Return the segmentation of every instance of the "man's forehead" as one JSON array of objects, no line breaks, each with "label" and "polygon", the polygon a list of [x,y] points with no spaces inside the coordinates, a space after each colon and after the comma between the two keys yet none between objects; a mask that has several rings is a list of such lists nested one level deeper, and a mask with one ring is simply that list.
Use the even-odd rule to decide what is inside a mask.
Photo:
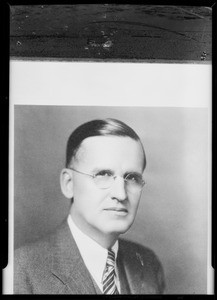
[{"label": "man's forehead", "polygon": [[105,159],[110,153],[114,158],[123,153],[126,153],[126,157],[128,152],[130,156],[136,156],[140,153],[139,152],[143,154],[141,143],[129,137],[121,136],[95,136],[93,137],[89,137],[83,140],[75,156],[75,159],[77,162],[85,160],[92,157],[97,158],[98,156],[105,157]]}]

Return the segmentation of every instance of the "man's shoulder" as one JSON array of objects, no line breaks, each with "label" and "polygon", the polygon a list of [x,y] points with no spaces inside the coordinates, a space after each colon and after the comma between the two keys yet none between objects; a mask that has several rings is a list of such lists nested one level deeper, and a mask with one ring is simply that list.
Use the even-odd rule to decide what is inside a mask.
[{"label": "man's shoulder", "polygon": [[18,256],[26,253],[26,254],[30,255],[35,253],[33,252],[44,251],[48,250],[49,246],[52,242],[52,238],[50,237],[54,234],[49,234],[45,236],[44,237],[39,239],[32,242],[28,242],[25,244],[21,246],[15,250],[15,256]]},{"label": "man's shoulder", "polygon": [[159,267],[161,264],[158,257],[154,251],[150,248],[133,241],[128,240],[124,239],[120,239],[119,242],[120,251],[125,258],[132,261],[136,259],[137,260],[139,260],[142,265],[148,265]]},{"label": "man's shoulder", "polygon": [[33,242],[30,242],[16,249],[14,253],[14,258],[16,263],[22,262],[29,263],[29,262],[33,265],[34,261],[45,260],[45,261],[48,259],[49,255],[53,250],[56,246],[57,241],[58,237],[61,233],[59,232],[62,230],[63,226],[62,224],[49,233],[41,238]]},{"label": "man's shoulder", "polygon": [[28,243],[22,246],[15,250],[14,254],[15,266],[18,266],[22,264],[23,266],[27,265],[30,266],[38,263],[43,260],[46,260],[47,254],[51,249],[50,245],[52,244],[52,240],[51,235],[49,235],[37,241],[36,241]]},{"label": "man's shoulder", "polygon": [[152,249],[141,244],[140,243],[125,239],[122,239],[122,237],[119,241],[120,248],[123,250],[124,249],[128,249],[126,250],[130,252],[129,253],[139,252],[138,253],[146,255],[151,256],[155,255],[154,251]]}]

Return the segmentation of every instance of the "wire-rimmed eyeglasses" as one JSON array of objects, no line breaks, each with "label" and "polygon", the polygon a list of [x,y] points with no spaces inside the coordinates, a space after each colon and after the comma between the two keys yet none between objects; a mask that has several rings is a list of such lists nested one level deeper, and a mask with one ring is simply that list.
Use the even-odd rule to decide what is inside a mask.
[{"label": "wire-rimmed eyeglasses", "polygon": [[[114,175],[111,171],[107,170],[102,170],[98,172],[95,174],[90,174],[79,171],[73,168],[69,167],[68,169],[72,170],[83,175],[87,175],[93,178],[95,185],[101,189],[106,189],[110,188],[113,184],[118,175]],[[141,174],[136,172],[128,172],[123,178],[127,189],[132,192],[136,192],[141,191],[145,184],[145,182]]]}]

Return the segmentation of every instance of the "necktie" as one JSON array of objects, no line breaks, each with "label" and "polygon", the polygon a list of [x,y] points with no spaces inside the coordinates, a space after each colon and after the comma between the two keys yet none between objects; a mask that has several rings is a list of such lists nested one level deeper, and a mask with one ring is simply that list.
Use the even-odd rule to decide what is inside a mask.
[{"label": "necktie", "polygon": [[115,275],[116,277],[115,270],[115,254],[112,250],[108,250],[108,256],[107,258],[105,270],[104,270],[102,282],[103,282],[103,293],[106,294],[119,294],[117,287],[115,283]]}]

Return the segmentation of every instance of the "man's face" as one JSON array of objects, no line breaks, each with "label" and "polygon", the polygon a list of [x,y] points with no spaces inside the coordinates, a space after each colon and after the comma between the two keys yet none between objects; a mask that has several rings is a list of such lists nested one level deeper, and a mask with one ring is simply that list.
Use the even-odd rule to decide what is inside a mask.
[{"label": "man's face", "polygon": [[107,235],[111,235],[116,236],[127,231],[133,223],[137,210],[141,194],[141,190],[134,192],[128,190],[122,176],[134,172],[142,174],[143,170],[144,154],[140,143],[128,137],[106,136],[88,137],[83,141],[71,166],[79,171],[90,174],[95,174],[99,172],[110,171],[115,175],[118,175],[110,188],[104,189],[100,189],[95,183],[92,177],[88,176],[72,171],[73,194],[74,200],[71,211],[72,216],[74,221],[81,230],[94,239]]}]

